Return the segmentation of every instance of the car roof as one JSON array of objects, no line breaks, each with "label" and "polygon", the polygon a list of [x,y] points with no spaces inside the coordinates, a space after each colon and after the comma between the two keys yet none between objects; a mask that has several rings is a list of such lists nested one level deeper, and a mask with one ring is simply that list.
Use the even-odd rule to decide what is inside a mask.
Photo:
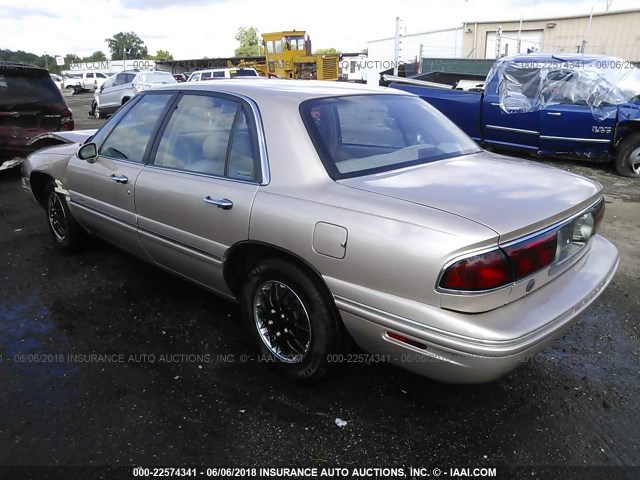
[{"label": "car roof", "polygon": [[0,69],[7,70],[38,71],[36,72],[50,73],[45,69],[35,65],[9,61],[0,61]]},{"label": "car roof", "polygon": [[221,79],[214,82],[198,82],[167,85],[154,88],[156,90],[206,91],[242,95],[255,99],[266,98],[273,100],[296,97],[301,101],[306,99],[336,96],[375,94],[412,95],[411,94],[395,89],[353,83],[334,81],[304,80],[270,79],[262,77],[246,78],[240,82],[234,79]]}]

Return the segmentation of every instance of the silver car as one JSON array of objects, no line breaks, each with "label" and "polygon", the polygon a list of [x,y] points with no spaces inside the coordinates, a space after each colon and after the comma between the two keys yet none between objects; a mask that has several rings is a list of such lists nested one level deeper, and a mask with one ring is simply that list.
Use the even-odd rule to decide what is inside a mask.
[{"label": "silver car", "polygon": [[96,90],[91,107],[90,115],[98,119],[103,118],[113,113],[138,93],[158,85],[176,84],[177,82],[171,73],[159,71],[141,72],[134,70],[132,71],[124,71],[107,78],[101,86]]},{"label": "silver car", "polygon": [[596,233],[605,213],[601,185],[571,173],[483,151],[445,117],[417,97],[398,90],[339,83],[304,81],[222,81],[165,86],[138,94],[82,144],[72,143],[35,152],[23,167],[23,184],[43,208],[55,244],[64,249],[75,249],[86,230],[151,263],[238,303],[247,327],[252,331],[260,352],[283,375],[300,381],[322,376],[332,364],[349,360],[345,342],[351,337],[366,353],[356,358],[389,362],[442,381],[466,383],[488,382],[508,372],[561,336],[610,283],[618,264],[617,248]]}]

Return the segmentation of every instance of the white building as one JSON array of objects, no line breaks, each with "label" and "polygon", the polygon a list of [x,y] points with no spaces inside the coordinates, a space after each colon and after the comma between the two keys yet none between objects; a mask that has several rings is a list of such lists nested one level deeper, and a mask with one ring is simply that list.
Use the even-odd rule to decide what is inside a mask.
[{"label": "white building", "polygon": [[[436,58],[458,58],[462,57],[463,37],[463,27],[461,27],[410,34],[401,34],[400,39],[400,49],[398,63],[410,63],[418,61],[423,57]],[[368,41],[367,80],[369,84],[378,85],[380,72],[395,67],[395,37]]]}]

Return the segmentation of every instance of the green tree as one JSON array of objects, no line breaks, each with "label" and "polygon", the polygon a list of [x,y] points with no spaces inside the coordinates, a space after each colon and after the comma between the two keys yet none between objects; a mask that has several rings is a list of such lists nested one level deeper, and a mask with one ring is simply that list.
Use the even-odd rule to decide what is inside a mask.
[{"label": "green tree", "polygon": [[161,61],[172,61],[175,59],[169,51],[159,50],[157,50],[156,55],[149,56],[150,59]]},{"label": "green tree", "polygon": [[104,52],[100,51],[95,51],[90,55],[82,59],[83,62],[87,62],[106,61],[107,59],[106,55]]},{"label": "green tree", "polygon": [[234,54],[238,57],[259,56],[260,54],[260,41],[258,31],[255,27],[245,28],[240,26],[234,38],[240,43],[240,47],[235,50]]},{"label": "green tree", "polygon": [[337,54],[341,53],[341,51],[334,48],[323,48],[315,50],[314,54],[318,55],[327,54]]},{"label": "green tree", "polygon": [[80,63],[83,61],[82,60],[78,55],[74,54],[68,54],[64,56],[64,61],[66,66],[69,66],[74,63]]},{"label": "green tree", "polygon": [[119,32],[111,38],[105,39],[108,45],[112,60],[119,60],[124,58],[129,59],[139,59],[146,58],[148,54],[148,50],[141,38],[133,32]]}]

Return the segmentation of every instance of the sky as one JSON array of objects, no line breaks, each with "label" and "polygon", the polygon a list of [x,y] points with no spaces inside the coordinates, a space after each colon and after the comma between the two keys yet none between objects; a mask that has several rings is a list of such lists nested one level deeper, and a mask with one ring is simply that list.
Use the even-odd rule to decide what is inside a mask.
[{"label": "sky", "polygon": [[[256,27],[261,33],[293,29],[308,31],[315,49],[332,47],[345,52],[356,52],[366,48],[368,41],[391,37],[395,34],[395,18],[401,17],[403,29],[407,34],[456,27],[465,22],[488,20],[507,20],[569,15],[605,11],[607,0],[396,0],[385,2],[370,0],[313,0],[309,1],[271,0],[87,0],[72,3],[47,0],[0,0],[0,48],[25,51],[37,54],[62,55],[74,53],[82,57],[100,49],[110,56],[105,40],[120,31],[135,32],[145,43],[151,55],[159,49],[170,51],[176,60],[232,56],[237,43],[234,37],[239,27]],[[611,10],[635,9],[640,7],[638,0],[611,0]]]}]

